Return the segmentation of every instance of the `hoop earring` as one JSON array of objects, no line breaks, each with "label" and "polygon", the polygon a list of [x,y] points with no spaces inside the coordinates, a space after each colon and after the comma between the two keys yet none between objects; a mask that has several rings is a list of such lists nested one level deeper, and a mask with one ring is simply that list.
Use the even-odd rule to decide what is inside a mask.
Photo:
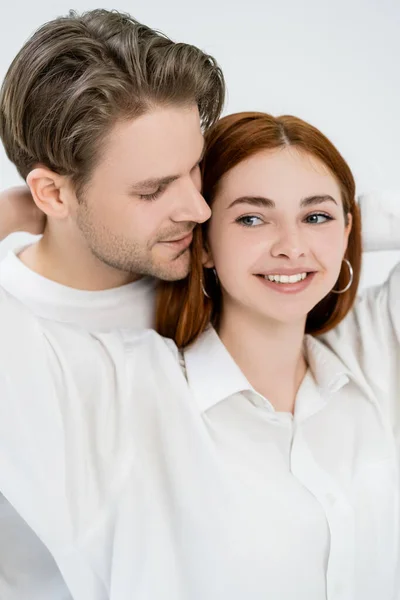
[{"label": "hoop earring", "polygon": [[347,265],[349,272],[350,279],[346,286],[341,290],[333,290],[332,288],[331,292],[336,294],[340,294],[344,293],[349,290],[353,282],[354,276],[354,274],[352,266],[349,260],[345,258],[344,257],[343,262]]},{"label": "hoop earring", "polygon": [[206,292],[203,281],[201,278],[201,287],[203,294],[206,298],[210,299],[210,297],[208,293]]},{"label": "hoop earring", "polygon": [[[211,299],[210,295],[207,292],[204,286],[204,281],[202,277],[200,281],[202,291],[204,296],[207,298]],[[217,284],[219,283],[219,279],[215,268],[212,268],[212,271],[215,277],[216,282]]]}]

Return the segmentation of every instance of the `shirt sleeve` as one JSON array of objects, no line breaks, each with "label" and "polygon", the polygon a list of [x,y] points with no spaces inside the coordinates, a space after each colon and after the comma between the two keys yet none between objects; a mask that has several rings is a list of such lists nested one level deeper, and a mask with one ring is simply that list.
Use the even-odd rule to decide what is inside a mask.
[{"label": "shirt sleeve", "polygon": [[[39,323],[28,310],[0,287],[0,491],[22,518],[49,550],[58,565],[75,600],[107,600],[108,596],[101,580],[88,563],[83,560],[74,546],[74,539],[80,526],[79,521],[73,519],[71,504],[78,500],[73,490],[69,490],[64,440],[65,432],[61,411],[55,394]],[[78,437],[80,423],[76,423],[76,439]]]},{"label": "shirt sleeve", "polygon": [[48,524],[42,535],[51,537],[57,528],[57,512],[47,505],[51,501],[56,502],[64,490],[63,482],[65,475],[61,458],[63,454],[63,431],[60,412],[57,405],[53,400],[54,395],[44,357],[42,339],[39,334],[37,322],[24,306],[15,300],[0,287],[0,490],[6,498],[31,526],[34,531],[38,531],[37,524],[42,521]]},{"label": "shirt sleeve", "polygon": [[[381,285],[368,288],[359,295],[352,309],[338,326],[321,337],[322,341],[344,362],[351,374],[361,385],[365,385],[374,397],[385,402],[400,429],[400,418],[398,397],[400,389],[400,378],[398,370],[398,363],[400,356],[400,263],[394,267],[386,281]],[[377,196],[370,195],[359,198],[362,220],[364,250],[369,251],[391,250],[400,249],[400,194],[388,193]]]},{"label": "shirt sleeve", "polygon": [[379,194],[370,194],[362,195],[359,200],[359,205],[361,213],[362,225],[363,251],[367,252],[400,250],[400,192],[391,192],[387,191]]}]

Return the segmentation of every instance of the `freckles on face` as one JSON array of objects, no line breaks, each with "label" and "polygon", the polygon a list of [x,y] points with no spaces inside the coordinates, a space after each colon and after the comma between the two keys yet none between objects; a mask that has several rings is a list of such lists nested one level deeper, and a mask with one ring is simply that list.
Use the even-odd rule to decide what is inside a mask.
[{"label": "freckles on face", "polygon": [[[285,148],[280,150],[262,152],[239,164],[224,176],[220,183],[212,207],[212,216],[209,228],[209,245],[212,257],[209,265],[214,264],[225,293],[235,298],[256,303],[258,296],[264,307],[267,296],[271,310],[274,304],[277,311],[282,310],[282,303],[297,303],[297,307],[306,315],[334,286],[339,274],[349,232],[346,227],[340,188],[336,180],[326,167],[315,159],[292,148]],[[288,294],[283,294],[284,287],[277,288],[280,282],[270,289],[260,288],[259,275],[267,274],[284,275],[305,272],[311,275],[308,287],[297,294],[291,294],[295,288],[288,289]]]}]

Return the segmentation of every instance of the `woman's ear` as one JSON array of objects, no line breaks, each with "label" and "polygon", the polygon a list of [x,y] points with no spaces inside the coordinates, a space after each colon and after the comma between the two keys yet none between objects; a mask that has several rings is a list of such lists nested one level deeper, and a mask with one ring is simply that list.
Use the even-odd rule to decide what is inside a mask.
[{"label": "woman's ear", "polygon": [[38,208],[50,218],[61,219],[68,217],[70,210],[69,195],[70,197],[70,185],[66,177],[58,174],[45,167],[40,166],[32,170],[28,175],[26,181],[29,187],[34,201]]},{"label": "woman's ear", "polygon": [[346,216],[345,228],[344,245],[344,256],[345,254],[347,249],[349,237],[350,234],[352,229],[353,218],[351,213],[349,211]]},{"label": "woman's ear", "polygon": [[205,242],[203,246],[202,255],[202,263],[204,268],[213,268],[215,265],[209,248],[207,243]]}]

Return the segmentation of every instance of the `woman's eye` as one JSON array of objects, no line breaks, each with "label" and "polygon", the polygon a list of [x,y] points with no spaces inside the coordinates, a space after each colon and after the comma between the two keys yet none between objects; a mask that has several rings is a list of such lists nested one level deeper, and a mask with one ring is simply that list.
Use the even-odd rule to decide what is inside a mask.
[{"label": "woman's eye", "polygon": [[240,217],[235,221],[238,223],[243,226],[248,227],[253,227],[259,225],[263,223],[263,220],[259,217],[253,215],[250,215],[246,216]]},{"label": "woman's eye", "polygon": [[333,220],[332,217],[326,214],[322,213],[313,213],[315,214],[308,215],[305,219],[307,223],[314,224],[321,224],[328,221]]}]

